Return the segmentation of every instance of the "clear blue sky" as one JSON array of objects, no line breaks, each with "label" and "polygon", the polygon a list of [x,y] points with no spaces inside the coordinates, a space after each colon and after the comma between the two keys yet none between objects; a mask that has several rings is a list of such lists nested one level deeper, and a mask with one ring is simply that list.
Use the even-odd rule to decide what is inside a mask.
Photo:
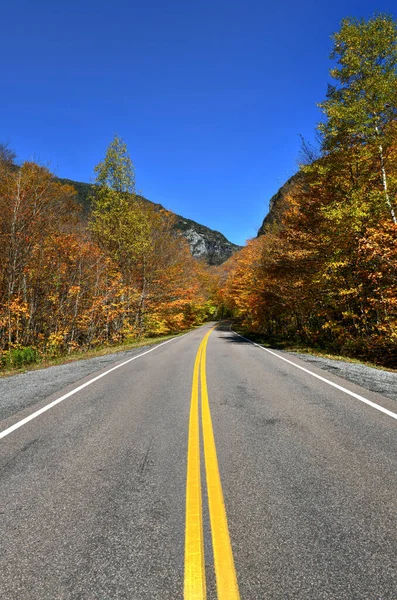
[{"label": "clear blue sky", "polygon": [[116,131],[126,142],[136,167],[137,187],[146,197],[225,234],[232,242],[241,243],[254,236],[266,213],[270,197],[296,170],[300,144],[299,133],[311,140],[320,114],[315,104],[324,98],[328,81],[330,34],[339,28],[340,19],[348,15],[368,17],[376,11],[397,13],[395,2],[356,0],[268,2],[264,0],[206,0],[195,3],[184,0],[112,0],[71,0],[65,2],[23,1],[2,3],[2,68],[0,90],[1,140],[8,140],[22,160],[33,158],[48,165],[58,176],[90,182],[94,165],[103,157],[107,145]]}]

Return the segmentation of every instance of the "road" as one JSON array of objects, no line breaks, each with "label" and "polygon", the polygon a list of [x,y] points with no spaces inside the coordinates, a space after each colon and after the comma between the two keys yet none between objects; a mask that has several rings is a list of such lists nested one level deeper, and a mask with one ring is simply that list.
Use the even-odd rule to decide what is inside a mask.
[{"label": "road", "polygon": [[263,350],[233,333],[225,323],[213,330],[211,323],[148,352],[111,371],[106,367],[94,382],[92,374],[45,399],[31,400],[1,421],[0,458],[0,598],[7,600],[153,600],[182,599],[232,600],[339,599],[397,600],[397,437],[396,402],[341,379],[285,354]]}]

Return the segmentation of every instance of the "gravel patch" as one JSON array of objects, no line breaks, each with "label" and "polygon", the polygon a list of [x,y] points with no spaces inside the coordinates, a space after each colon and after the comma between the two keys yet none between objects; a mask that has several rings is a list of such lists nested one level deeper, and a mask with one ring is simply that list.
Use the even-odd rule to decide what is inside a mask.
[{"label": "gravel patch", "polygon": [[27,372],[6,377],[0,378],[0,420],[7,418],[20,411],[62,390],[66,387],[88,376],[145,351],[150,346],[143,346],[138,348],[83,360],[79,360],[64,364]]},{"label": "gravel patch", "polygon": [[294,352],[289,352],[285,354],[290,354],[323,370],[327,371],[369,390],[383,395],[393,400],[397,400],[397,372],[379,369],[362,364],[330,359],[312,355]]}]

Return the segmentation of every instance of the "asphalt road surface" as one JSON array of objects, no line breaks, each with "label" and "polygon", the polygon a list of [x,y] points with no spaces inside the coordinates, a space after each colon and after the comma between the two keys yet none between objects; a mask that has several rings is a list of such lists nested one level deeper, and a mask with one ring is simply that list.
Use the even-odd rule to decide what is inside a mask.
[{"label": "asphalt road surface", "polygon": [[45,398],[40,394],[9,412],[0,424],[0,598],[6,600],[158,600],[176,599],[194,600],[339,599],[397,600],[397,402],[369,391],[292,357],[258,348],[221,325],[209,333],[213,325],[208,325],[134,357],[125,364],[114,363]]}]

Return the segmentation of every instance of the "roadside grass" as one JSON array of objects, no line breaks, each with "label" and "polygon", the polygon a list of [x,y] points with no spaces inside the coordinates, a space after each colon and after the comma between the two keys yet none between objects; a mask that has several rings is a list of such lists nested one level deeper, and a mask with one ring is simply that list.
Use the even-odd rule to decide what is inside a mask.
[{"label": "roadside grass", "polygon": [[18,363],[14,365],[7,364],[0,368],[0,378],[57,365],[67,364],[73,362],[122,352],[143,347],[157,344],[182,335],[194,330],[196,327],[179,332],[161,336],[144,338],[133,342],[127,342],[123,344],[100,346],[87,350],[82,350],[67,354],[54,357],[45,356],[36,357],[36,360],[29,363],[18,365]]},{"label": "roadside grass", "polygon": [[246,330],[236,323],[231,326],[237,333],[266,348],[280,350],[287,352],[312,355],[316,357],[362,365],[377,369],[382,371],[397,372],[397,369],[384,366],[369,361],[331,352],[329,350],[314,346],[280,338],[271,338],[252,332]]}]

